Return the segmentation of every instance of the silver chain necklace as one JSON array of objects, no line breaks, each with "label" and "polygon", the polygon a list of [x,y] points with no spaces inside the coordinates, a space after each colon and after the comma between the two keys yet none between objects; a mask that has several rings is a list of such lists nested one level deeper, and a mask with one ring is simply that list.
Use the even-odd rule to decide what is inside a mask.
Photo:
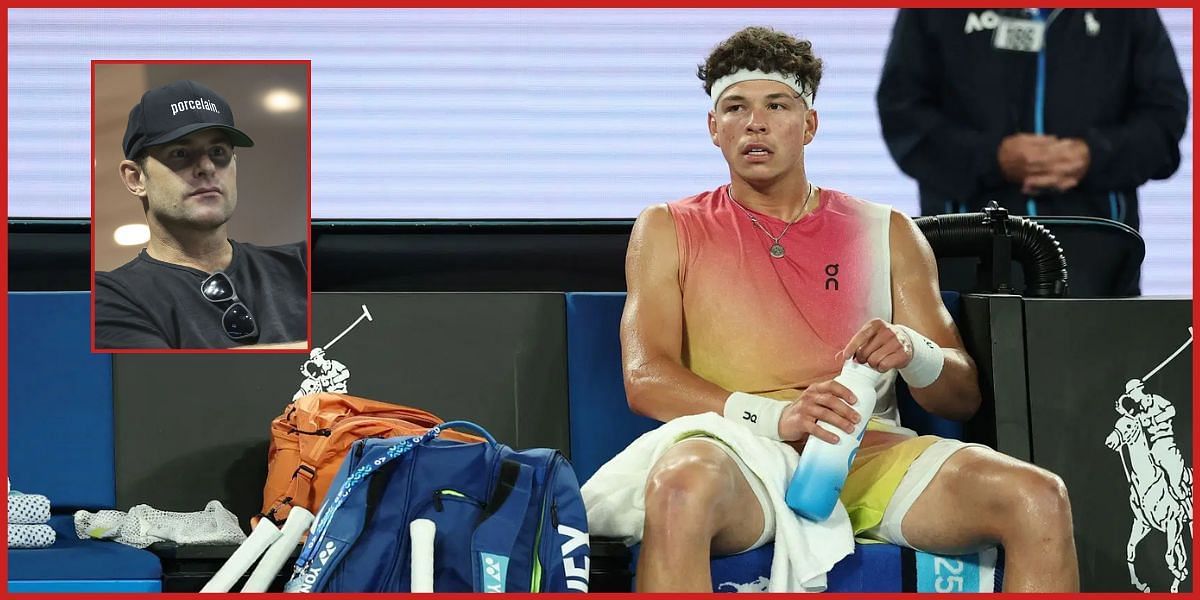
[{"label": "silver chain necklace", "polygon": [[767,228],[749,211],[734,199],[730,190],[729,194],[737,206],[743,210],[752,222],[758,228],[771,239],[772,243],[769,251],[771,256],[777,259],[785,256],[785,249],[780,242],[781,238],[785,235],[792,225],[802,218],[807,205],[813,194],[814,188],[810,182],[805,200],[801,208],[800,216],[786,225],[781,233],[777,236],[773,236]]}]

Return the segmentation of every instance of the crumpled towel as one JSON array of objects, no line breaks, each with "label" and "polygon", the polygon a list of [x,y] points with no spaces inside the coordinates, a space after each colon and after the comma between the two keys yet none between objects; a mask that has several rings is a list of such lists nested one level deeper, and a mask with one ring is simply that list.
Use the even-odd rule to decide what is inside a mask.
[{"label": "crumpled towel", "polygon": [[51,526],[43,524],[34,525],[22,524],[10,524],[8,528],[8,546],[11,550],[15,548],[26,549],[46,548],[53,545],[56,539],[56,534]]},{"label": "crumpled towel", "polygon": [[24,494],[17,492],[12,492],[7,496],[8,506],[8,524],[46,524],[50,518],[50,501],[46,496],[38,494]]},{"label": "crumpled towel", "polygon": [[109,539],[138,548],[144,548],[158,541],[171,541],[183,545],[238,545],[247,538],[241,529],[235,515],[229,511],[216,499],[208,503],[203,511],[188,513],[172,512],[155,509],[145,504],[136,505],[127,513],[115,510],[103,510],[93,513],[81,510],[74,514],[75,533],[81,539]]},{"label": "crumpled towel", "polygon": [[853,552],[853,536],[848,514],[839,500],[830,518],[821,522],[810,521],[795,514],[785,503],[784,492],[798,464],[799,454],[788,445],[759,436],[713,412],[676,418],[641,436],[602,467],[581,488],[591,535],[621,537],[627,546],[637,543],[642,539],[645,514],[645,484],[650,470],[660,457],[681,438],[696,432],[704,432],[725,442],[763,483],[775,513],[775,550],[767,590],[773,592],[823,591],[826,587],[826,573],[840,560]]}]

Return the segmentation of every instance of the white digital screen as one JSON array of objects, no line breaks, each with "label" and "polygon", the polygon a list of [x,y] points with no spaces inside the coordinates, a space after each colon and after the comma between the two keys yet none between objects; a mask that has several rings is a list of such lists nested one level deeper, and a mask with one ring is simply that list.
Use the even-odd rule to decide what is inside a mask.
[{"label": "white digital screen", "polygon": [[[465,219],[550,218],[632,218],[646,205],[672,200],[726,183],[728,168],[708,138],[705,121],[709,102],[694,71],[714,45],[744,25],[763,24],[811,39],[826,68],[816,103],[821,121],[819,134],[807,151],[808,171],[815,183],[918,214],[916,184],[898,170],[884,146],[873,100],[896,9],[676,10],[588,9],[224,10],[10,10],[9,14],[9,211],[16,217],[80,217],[89,215],[89,144],[90,60],[98,59],[312,59],[313,218]],[[1192,147],[1190,126],[1182,144],[1183,164],[1172,179],[1142,187],[1142,231],[1147,241],[1143,294],[1191,294]],[[1163,9],[1162,13],[1190,90],[1192,45],[1191,9]]]}]

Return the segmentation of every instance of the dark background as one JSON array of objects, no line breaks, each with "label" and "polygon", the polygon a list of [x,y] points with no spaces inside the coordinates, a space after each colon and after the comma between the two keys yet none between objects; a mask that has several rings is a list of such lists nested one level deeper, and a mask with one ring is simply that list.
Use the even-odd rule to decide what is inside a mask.
[{"label": "dark background", "polygon": [[[373,320],[363,320],[326,352],[326,358],[339,361],[350,369],[349,394],[425,409],[446,420],[467,419],[484,426],[500,441],[515,447],[551,447],[569,451],[566,392],[565,319],[562,294],[541,293],[323,293],[314,295],[314,345],[326,344],[362,316],[365,303]],[[303,380],[299,370],[307,355],[198,355],[117,354],[113,361],[116,432],[116,471],[117,505],[125,507],[143,502],[164,510],[197,511],[210,499],[219,499],[248,527],[249,518],[260,510],[271,422],[291,400]]]},{"label": "dark background", "polygon": [[[1033,462],[1062,476],[1071,496],[1083,591],[1136,591],[1129,581],[1125,552],[1133,517],[1129,501],[1129,489],[1119,455],[1104,444],[1119,415],[1113,406],[1130,378],[1141,378],[1187,341],[1192,311],[1192,300],[1146,299],[1069,301],[1025,300]],[[1191,345],[1145,383],[1145,391],[1165,397],[1175,408],[1175,441],[1187,466],[1192,467],[1192,349]],[[1173,579],[1165,566],[1166,535],[1154,529],[1138,544],[1135,561],[1138,577],[1154,591],[1167,591]],[[1185,525],[1183,533],[1191,564],[1192,538]],[[1179,591],[1192,589],[1190,575]]]}]

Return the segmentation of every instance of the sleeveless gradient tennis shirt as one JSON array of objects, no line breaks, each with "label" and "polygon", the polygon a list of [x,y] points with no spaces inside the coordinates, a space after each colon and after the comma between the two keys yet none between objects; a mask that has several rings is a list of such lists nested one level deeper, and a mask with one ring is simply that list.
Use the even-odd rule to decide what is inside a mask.
[{"label": "sleeveless gradient tennis shirt", "polygon": [[[870,318],[892,321],[889,235],[890,208],[831,190],[820,190],[818,208],[794,223],[780,241],[786,252],[780,259],[770,256],[771,239],[750,220],[748,210],[774,236],[781,234],[787,222],[742,207],[729,196],[727,186],[668,204],[677,231],[684,323],[683,364],[700,376],[728,390],[758,394],[782,400],[793,400],[809,385],[831,379],[841,370],[834,356]],[[881,380],[873,421],[899,426],[894,393],[895,370]]]}]

